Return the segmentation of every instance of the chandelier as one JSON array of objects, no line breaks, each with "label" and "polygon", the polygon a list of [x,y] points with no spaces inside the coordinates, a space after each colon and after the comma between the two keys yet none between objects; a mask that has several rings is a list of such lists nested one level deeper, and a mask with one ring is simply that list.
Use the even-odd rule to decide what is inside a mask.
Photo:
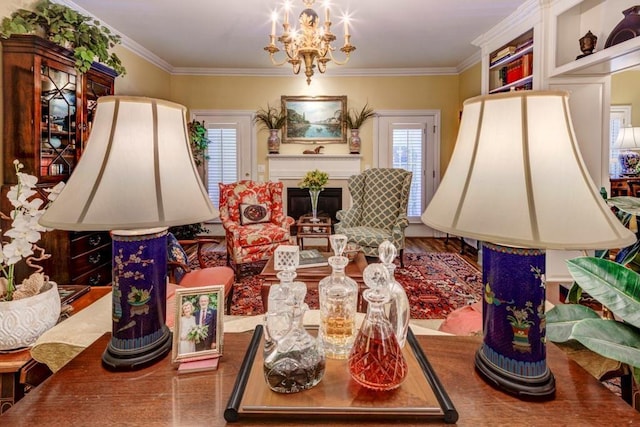
[{"label": "chandelier", "polygon": [[318,14],[311,8],[315,0],[302,0],[306,7],[299,16],[300,29],[292,28],[289,23],[289,1],[285,5],[283,24],[283,33],[277,39],[281,43],[286,56],[281,62],[276,61],[275,54],[281,50],[276,46],[276,25],[277,18],[275,11],[272,20],[272,25],[269,45],[263,49],[269,52],[272,63],[277,66],[287,63],[292,64],[294,74],[298,74],[304,61],[307,83],[310,83],[316,67],[320,73],[324,73],[328,62],[333,60],[336,65],[343,65],[347,63],[351,52],[357,49],[350,42],[348,19],[344,19],[344,44],[340,49],[347,57],[341,62],[335,59],[332,52],[337,49],[330,44],[337,38],[331,33],[330,9],[325,1],[325,17],[324,24],[320,27]]}]

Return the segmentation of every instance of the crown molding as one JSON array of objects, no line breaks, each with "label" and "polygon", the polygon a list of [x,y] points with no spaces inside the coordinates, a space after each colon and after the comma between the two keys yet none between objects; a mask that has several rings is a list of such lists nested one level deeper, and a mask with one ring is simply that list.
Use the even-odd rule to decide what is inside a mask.
[{"label": "crown molding", "polygon": [[481,53],[482,52],[478,51],[460,63],[456,68],[458,74],[462,73],[476,64],[481,61]]},{"label": "crown molding", "polygon": [[[392,68],[370,69],[338,68],[336,67],[329,70],[325,76],[337,77],[354,76],[360,77],[365,76],[382,76],[387,77],[410,76],[443,75],[455,75],[459,73],[457,67],[423,68]],[[175,67],[169,73],[176,75],[213,76],[243,76],[266,77],[274,77],[291,76],[292,72],[290,68],[261,68],[257,69],[233,68],[205,68]]]},{"label": "crown molding", "polygon": [[533,25],[541,20],[541,8],[548,4],[548,0],[529,0],[516,9],[514,12],[488,31],[475,39],[471,43],[476,46],[481,47],[485,46],[491,41],[504,37],[513,35],[513,31],[524,24]]}]

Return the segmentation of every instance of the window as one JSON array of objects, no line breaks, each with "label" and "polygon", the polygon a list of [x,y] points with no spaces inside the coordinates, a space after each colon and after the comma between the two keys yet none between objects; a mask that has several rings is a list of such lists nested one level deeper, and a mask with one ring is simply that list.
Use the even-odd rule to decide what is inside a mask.
[{"label": "window", "polygon": [[393,168],[401,168],[413,172],[407,216],[412,217],[420,217],[424,209],[422,201],[423,190],[422,190],[424,155],[423,147],[424,143],[423,139],[424,131],[423,127],[409,128],[406,126],[399,126],[392,129]]},{"label": "window", "polygon": [[439,112],[428,110],[419,111],[387,112],[379,112],[374,125],[375,130],[374,152],[377,153],[376,167],[390,167],[407,169],[413,173],[407,212],[410,222],[422,224],[420,217],[435,192],[436,184],[436,176],[439,176],[439,136],[437,123],[439,123]]},{"label": "window", "polygon": [[621,176],[621,167],[618,158],[619,150],[611,148],[617,138],[620,128],[624,127],[631,126],[631,106],[627,105],[622,105],[618,106],[610,106],[610,135],[609,166],[609,172],[610,176]]},{"label": "window", "polygon": [[215,207],[219,206],[219,196],[218,183],[231,183],[238,180],[237,156],[237,130],[233,127],[220,127],[216,125],[214,128],[207,128],[207,135],[210,142],[208,146],[208,155],[209,159],[206,163],[207,171],[207,187],[209,196]]},{"label": "window", "polygon": [[203,180],[211,200],[215,207],[219,208],[219,190],[218,183],[231,183],[243,179],[251,179],[255,176],[254,171],[257,167],[255,159],[255,154],[257,150],[251,120],[253,112],[223,111],[194,111],[191,118],[204,123],[210,143],[207,152],[209,158],[205,163],[205,176]]}]

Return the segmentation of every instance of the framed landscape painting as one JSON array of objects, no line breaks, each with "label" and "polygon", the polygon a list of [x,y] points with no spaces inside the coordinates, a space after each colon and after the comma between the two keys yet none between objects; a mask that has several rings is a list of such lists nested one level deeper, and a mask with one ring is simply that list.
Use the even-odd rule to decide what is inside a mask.
[{"label": "framed landscape painting", "polygon": [[347,102],[347,96],[282,96],[282,110],[286,112],[286,119],[282,134],[282,143],[347,143],[346,124],[343,118],[346,114]]}]

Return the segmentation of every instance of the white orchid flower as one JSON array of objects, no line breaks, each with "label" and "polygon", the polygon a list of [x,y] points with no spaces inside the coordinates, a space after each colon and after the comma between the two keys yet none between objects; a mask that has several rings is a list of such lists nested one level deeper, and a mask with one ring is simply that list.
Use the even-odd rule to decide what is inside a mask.
[{"label": "white orchid flower", "polygon": [[[0,273],[7,281],[7,293],[9,301],[15,288],[15,278],[14,274],[15,264],[34,255],[34,249],[41,238],[41,233],[50,230],[37,223],[46,210],[45,200],[35,189],[38,179],[34,176],[19,171],[25,167],[19,161],[13,161],[18,183],[10,187],[7,197],[13,207],[12,211],[7,215],[12,221],[11,228],[3,234],[11,240],[7,242],[0,241]],[[60,183],[52,188],[43,190],[48,193],[47,198],[51,203],[64,188],[64,183]]]},{"label": "white orchid flower", "polygon": [[37,183],[37,177],[27,174],[19,172],[18,171],[17,175],[19,183],[28,188],[35,188],[35,187]]},{"label": "white orchid flower", "polygon": [[48,197],[46,198],[51,202],[53,202],[62,191],[65,187],[65,183],[61,181],[53,187],[51,188],[45,189],[45,191],[49,193]]},{"label": "white orchid flower", "polygon": [[5,258],[5,265],[12,265],[17,263],[23,258],[25,258],[33,254],[32,243],[25,240],[14,239],[13,241],[3,247],[3,254]]}]

